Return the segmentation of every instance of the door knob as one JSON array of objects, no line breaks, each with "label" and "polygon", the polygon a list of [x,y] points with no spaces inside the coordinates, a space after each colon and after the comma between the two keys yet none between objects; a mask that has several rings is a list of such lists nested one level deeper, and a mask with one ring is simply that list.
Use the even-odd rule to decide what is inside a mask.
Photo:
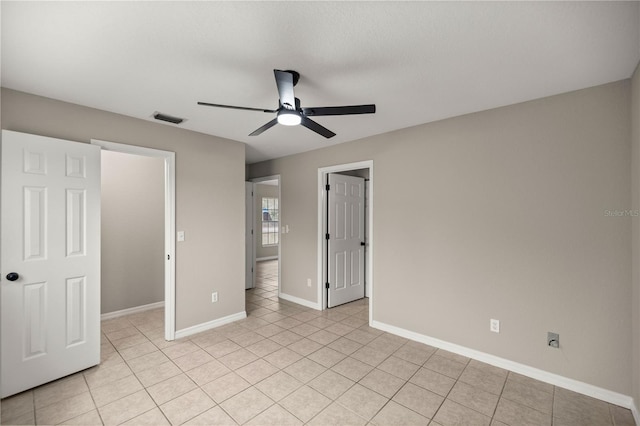
[{"label": "door knob", "polygon": [[365,242],[361,242],[360,244],[361,246],[365,246],[367,244]]},{"label": "door knob", "polygon": [[6,279],[10,281],[15,281],[19,278],[19,274],[14,272],[9,272],[11,273],[7,274]]}]

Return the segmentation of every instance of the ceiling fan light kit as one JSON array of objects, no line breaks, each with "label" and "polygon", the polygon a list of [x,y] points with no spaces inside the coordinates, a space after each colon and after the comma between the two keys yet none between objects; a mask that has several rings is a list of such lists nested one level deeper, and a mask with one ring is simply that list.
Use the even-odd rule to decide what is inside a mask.
[{"label": "ceiling fan light kit", "polygon": [[252,132],[249,136],[256,136],[262,133],[276,124],[281,124],[287,126],[301,125],[327,138],[335,137],[335,133],[309,118],[309,116],[347,115],[366,114],[370,114],[375,113],[376,108],[374,104],[347,106],[319,107],[301,108],[299,99],[295,97],[293,88],[297,83],[300,77],[298,72],[290,70],[284,71],[278,70],[274,70],[274,74],[279,95],[279,106],[277,110],[273,110],[218,104],[202,102],[198,102],[199,105],[261,112],[270,113],[276,113],[276,118]]}]

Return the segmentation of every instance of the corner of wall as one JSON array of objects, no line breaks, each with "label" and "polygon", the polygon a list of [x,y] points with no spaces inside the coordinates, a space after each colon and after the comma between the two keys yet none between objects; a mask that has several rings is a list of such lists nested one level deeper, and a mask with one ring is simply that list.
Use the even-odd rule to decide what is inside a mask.
[{"label": "corner of wall", "polygon": [[[637,405],[640,400],[640,265],[637,260],[640,256],[640,218],[632,215],[632,290],[632,380],[633,412],[636,423],[640,425],[640,416]],[[640,209],[640,62],[631,78],[631,152],[632,156],[631,165],[631,184],[632,192],[631,196],[632,210],[636,212]]]}]

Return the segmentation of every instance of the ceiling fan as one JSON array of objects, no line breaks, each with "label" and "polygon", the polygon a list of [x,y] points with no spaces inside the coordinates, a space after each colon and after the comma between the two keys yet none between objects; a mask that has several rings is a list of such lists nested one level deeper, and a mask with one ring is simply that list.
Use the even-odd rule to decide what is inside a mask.
[{"label": "ceiling fan", "polygon": [[301,125],[327,138],[335,137],[335,133],[310,119],[309,116],[351,115],[358,114],[366,114],[375,113],[376,108],[374,104],[347,106],[319,107],[303,108],[300,105],[300,100],[294,96],[294,87],[297,83],[300,76],[298,72],[290,70],[283,71],[279,70],[274,70],[275,79],[279,95],[279,107],[275,110],[225,105],[202,102],[198,102],[198,105],[254,111],[259,111],[267,113],[276,113],[276,117],[250,134],[249,136],[257,136],[277,124],[281,124],[289,126]]}]

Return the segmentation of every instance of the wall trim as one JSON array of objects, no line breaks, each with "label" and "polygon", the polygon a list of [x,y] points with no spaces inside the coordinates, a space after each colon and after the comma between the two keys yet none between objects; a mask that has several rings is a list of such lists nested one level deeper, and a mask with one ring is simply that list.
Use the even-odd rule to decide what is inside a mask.
[{"label": "wall trim", "polygon": [[279,293],[278,297],[291,302],[307,307],[317,310],[322,310],[322,306],[318,303],[309,301],[305,299],[300,298],[283,293]]},{"label": "wall trim", "polygon": [[632,407],[630,408],[635,421],[636,425],[640,424],[640,414],[636,405],[635,400],[634,401],[632,397]]},{"label": "wall trim", "polygon": [[247,317],[246,311],[242,311],[235,314],[230,315],[217,319],[176,331],[175,334],[175,339],[178,339],[189,336],[212,329],[219,327],[223,325],[243,319]]},{"label": "wall trim", "polygon": [[273,260],[278,260],[278,256],[276,255],[274,256],[269,256],[257,258],[256,259],[255,258],[256,262],[262,261]]},{"label": "wall trim", "polygon": [[166,302],[162,301],[160,302],[148,304],[107,313],[101,315],[101,321],[116,318],[127,315],[146,311],[158,308],[164,308]]},{"label": "wall trim", "polygon": [[401,328],[377,321],[372,321],[371,326],[378,329],[412,340],[439,348],[529,377],[534,379],[570,390],[616,405],[633,410],[633,414],[637,424],[637,411],[632,397],[552,373],[479,351]]}]

